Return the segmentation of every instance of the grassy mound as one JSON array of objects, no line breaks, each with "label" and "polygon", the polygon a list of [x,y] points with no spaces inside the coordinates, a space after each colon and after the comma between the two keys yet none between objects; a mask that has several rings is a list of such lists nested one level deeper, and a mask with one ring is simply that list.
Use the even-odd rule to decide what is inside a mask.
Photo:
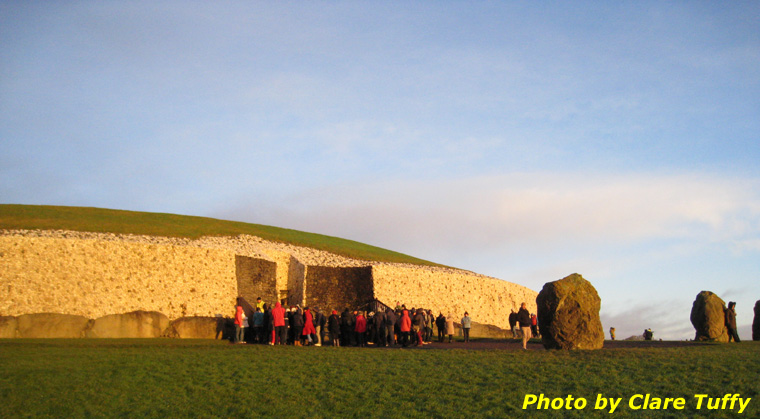
[{"label": "grassy mound", "polygon": [[222,220],[211,218],[170,214],[141,212],[83,207],[16,205],[0,205],[0,229],[53,230],[68,230],[86,232],[145,235],[170,237],[197,238],[205,236],[236,236],[242,234],[257,236],[267,240],[318,249],[361,260],[440,266],[431,262],[389,250],[341,238],[264,225]]}]

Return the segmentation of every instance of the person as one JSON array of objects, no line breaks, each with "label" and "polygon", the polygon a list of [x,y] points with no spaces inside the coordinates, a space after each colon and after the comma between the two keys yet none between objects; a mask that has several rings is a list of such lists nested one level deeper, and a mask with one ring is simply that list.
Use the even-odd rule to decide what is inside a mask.
[{"label": "person", "polygon": [[446,333],[448,336],[448,342],[451,343],[455,332],[454,317],[449,313],[448,317],[446,317]]},{"label": "person", "polygon": [[403,348],[408,346],[412,322],[407,309],[404,307],[401,312],[401,315],[399,321],[399,329],[401,334],[402,344]]},{"label": "person", "polygon": [[653,338],[653,333],[650,327],[644,331],[643,336],[646,341],[651,341]]},{"label": "person", "polygon": [[309,307],[305,307],[303,316],[304,324],[302,332],[302,337],[307,345],[311,344],[316,339],[312,339],[312,335],[316,335],[316,330],[314,326],[314,319]]},{"label": "person", "polygon": [[375,343],[379,346],[386,346],[387,341],[386,336],[386,317],[385,313],[382,309],[378,309],[377,313],[374,315],[373,320],[376,332],[376,339]]},{"label": "person", "polygon": [[261,309],[261,310],[263,314],[265,302],[260,298],[262,297],[257,297],[256,308]]},{"label": "person", "polygon": [[735,308],[736,302],[729,302],[728,307],[725,311],[725,323],[728,333],[728,342],[732,342],[732,338],[736,343],[742,342],[741,341],[738,335],[736,323],[736,315]]},{"label": "person", "polygon": [[357,346],[361,347],[365,347],[365,334],[367,330],[367,323],[362,311],[359,311],[356,316],[355,328],[354,330],[356,334]]},{"label": "person", "polygon": [[438,342],[443,342],[444,340],[446,324],[446,318],[440,311],[438,316],[435,321],[436,327],[438,331]]},{"label": "person", "polygon": [[509,325],[512,332],[513,338],[517,338],[518,337],[517,326],[517,314],[514,309],[511,309],[511,312],[508,318]]},{"label": "person", "polygon": [[539,335],[538,330],[537,317],[535,313],[531,313],[531,332],[533,337],[537,337]]},{"label": "person", "polygon": [[351,337],[353,334],[354,322],[348,307],[341,314],[340,322],[341,330],[341,336],[340,338],[341,346],[351,346]]},{"label": "person", "polygon": [[611,340],[614,341],[615,339],[615,331],[616,329],[614,327],[610,327],[609,333],[610,331]]},{"label": "person", "polygon": [[388,308],[386,311],[385,321],[386,325],[386,343],[390,346],[395,346],[396,344],[395,333],[395,329],[397,321],[397,317],[392,309]]},{"label": "person", "polygon": [[332,346],[336,347],[340,347],[341,325],[341,320],[338,314],[337,310],[333,310],[328,320],[327,325],[329,333],[330,338],[332,342]]},{"label": "person", "polygon": [[245,330],[244,321],[245,315],[239,297],[235,306],[236,310],[234,322],[235,326],[236,334],[235,333],[234,343],[244,343],[243,339]]},{"label": "person", "polygon": [[471,319],[468,312],[464,312],[464,316],[461,320],[464,342],[467,343],[469,342],[469,334],[471,326]]},{"label": "person", "polygon": [[316,332],[316,338],[317,342],[314,346],[322,346],[323,337],[325,326],[326,320],[324,315],[318,308],[314,308],[314,324]]},{"label": "person", "polygon": [[524,350],[527,350],[527,343],[531,336],[531,321],[530,314],[526,307],[526,303],[523,302],[517,314],[517,321],[519,325],[522,335],[522,345]]},{"label": "person", "polygon": [[264,314],[261,308],[257,307],[255,312],[253,315],[253,330],[254,342],[259,343],[264,343],[264,335],[263,331],[264,325]]},{"label": "person", "polygon": [[303,337],[302,332],[304,328],[304,316],[299,305],[291,310],[291,326],[294,346],[302,346],[302,341]]},{"label": "person", "polygon": [[423,346],[424,344],[423,333],[425,333],[425,315],[423,309],[418,309],[414,317],[412,327],[416,335],[417,339],[417,346]]},{"label": "person", "polygon": [[426,313],[427,314],[426,321],[426,333],[425,342],[430,343],[432,342],[433,335],[433,331],[435,320],[435,318],[432,312],[432,310],[428,309]]},{"label": "person", "polygon": [[272,345],[285,345],[287,338],[287,327],[285,321],[285,309],[281,306],[280,302],[276,302],[271,314],[272,318],[273,328],[274,326],[272,341]]}]

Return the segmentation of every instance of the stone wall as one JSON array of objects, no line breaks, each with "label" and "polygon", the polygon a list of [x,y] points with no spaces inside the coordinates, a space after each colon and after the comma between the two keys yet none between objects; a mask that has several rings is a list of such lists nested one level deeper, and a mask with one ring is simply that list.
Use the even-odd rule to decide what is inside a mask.
[{"label": "stone wall", "polygon": [[260,296],[264,302],[274,302],[278,297],[277,292],[276,263],[271,261],[244,256],[235,255],[235,266],[237,282],[238,295],[244,298],[250,303],[254,304]]},{"label": "stone wall", "polygon": [[0,236],[0,315],[19,315],[33,313],[63,313],[95,318],[110,314],[140,310],[161,312],[173,319],[190,315],[206,316],[231,312],[237,293],[235,254],[225,250],[101,240]]},{"label": "stone wall", "polygon": [[143,310],[163,313],[171,320],[187,316],[232,316],[235,297],[240,295],[253,304],[259,296],[268,304],[283,300],[288,304],[316,306],[324,310],[354,308],[375,298],[391,306],[400,301],[410,307],[424,307],[459,320],[466,310],[475,322],[508,329],[508,313],[525,301],[531,313],[536,311],[536,292],[516,284],[458,269],[358,261],[311,249],[269,242],[250,236],[224,237],[206,237],[196,240],[159,237],[52,231],[0,231],[0,317],[36,313],[59,313],[84,316],[93,319],[112,314]]},{"label": "stone wall", "polygon": [[459,320],[467,310],[474,322],[494,325],[504,329],[509,329],[508,318],[511,309],[519,309],[521,303],[525,302],[529,311],[534,314],[537,310],[536,301],[537,292],[516,284],[490,277],[453,269],[404,265],[380,264],[372,267],[375,298],[392,307],[398,302],[409,307],[421,307],[431,309],[436,315],[440,312],[446,316],[450,315]]},{"label": "stone wall", "polygon": [[305,279],[306,289],[306,300],[309,306],[319,307],[324,312],[334,309],[340,312],[347,307],[354,308],[373,299],[372,272],[372,267],[351,267],[347,268],[318,266],[307,266]]}]

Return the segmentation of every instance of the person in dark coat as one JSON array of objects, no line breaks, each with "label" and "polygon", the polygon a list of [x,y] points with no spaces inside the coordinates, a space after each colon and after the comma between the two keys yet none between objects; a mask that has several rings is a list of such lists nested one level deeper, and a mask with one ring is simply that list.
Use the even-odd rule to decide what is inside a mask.
[{"label": "person in dark coat", "polygon": [[332,341],[332,346],[340,346],[341,332],[341,319],[338,315],[337,311],[333,309],[332,313],[328,319],[327,324],[328,329],[331,341]]},{"label": "person in dark coat", "polygon": [[374,326],[376,333],[376,338],[375,343],[379,346],[386,346],[386,333],[385,314],[382,310],[378,310],[378,312],[373,316],[373,320]]},{"label": "person in dark coat", "polygon": [[301,340],[302,338],[302,333],[304,326],[304,319],[303,314],[299,306],[295,309],[291,311],[291,327],[293,330],[293,344],[296,346],[302,346]]},{"label": "person in dark coat", "polygon": [[386,343],[390,346],[396,345],[395,333],[396,321],[397,317],[392,309],[388,308],[385,313],[386,337]]},{"label": "person in dark coat", "polygon": [[513,335],[513,339],[518,337],[517,322],[517,313],[512,309],[510,314],[508,318],[509,325]]},{"label": "person in dark coat", "polygon": [[731,342],[733,338],[733,340],[738,343],[741,341],[738,335],[737,329],[736,322],[735,302],[729,302],[728,307],[725,311],[725,323],[728,333],[728,342]]},{"label": "person in dark coat", "polygon": [[347,307],[344,312],[341,313],[340,321],[341,331],[341,336],[340,338],[341,346],[350,346],[352,341],[351,337],[353,336],[354,322],[351,313]]},{"label": "person in dark coat", "polygon": [[517,320],[519,324],[522,334],[522,343],[523,349],[527,349],[527,343],[531,336],[531,327],[532,323],[531,319],[530,314],[526,307],[526,303],[522,303],[520,309],[517,314]]},{"label": "person in dark coat", "polygon": [[439,315],[436,319],[435,321],[436,327],[438,331],[438,340],[439,342],[443,342],[444,340],[446,324],[446,317],[441,313],[439,313]]}]

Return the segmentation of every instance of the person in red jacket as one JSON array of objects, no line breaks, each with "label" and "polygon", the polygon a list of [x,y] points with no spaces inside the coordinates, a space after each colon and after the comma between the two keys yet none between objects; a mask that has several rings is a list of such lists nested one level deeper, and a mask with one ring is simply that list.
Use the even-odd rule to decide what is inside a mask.
[{"label": "person in red jacket", "polygon": [[356,332],[358,346],[363,347],[365,346],[365,333],[367,329],[367,324],[366,319],[361,311],[357,314],[355,326],[355,334]]},{"label": "person in red jacket", "polygon": [[243,338],[245,329],[244,328],[244,319],[243,319],[245,315],[242,307],[240,303],[240,299],[238,299],[236,305],[236,309],[235,318],[234,322],[236,331],[234,343],[244,343]]},{"label": "person in red jacket", "polygon": [[272,311],[273,325],[275,329],[272,343],[277,344],[284,345],[286,341],[287,337],[287,329],[285,321],[285,310],[278,301],[276,302],[275,307]]},{"label": "person in red jacket", "polygon": [[307,344],[312,343],[312,335],[316,335],[316,330],[314,326],[313,316],[309,308],[307,306],[304,311],[304,325],[302,333],[303,338],[308,342]]},{"label": "person in red jacket", "polygon": [[410,336],[411,326],[412,322],[407,309],[403,305],[402,312],[399,325],[399,329],[401,333],[402,342],[402,346],[405,347],[408,345]]}]

